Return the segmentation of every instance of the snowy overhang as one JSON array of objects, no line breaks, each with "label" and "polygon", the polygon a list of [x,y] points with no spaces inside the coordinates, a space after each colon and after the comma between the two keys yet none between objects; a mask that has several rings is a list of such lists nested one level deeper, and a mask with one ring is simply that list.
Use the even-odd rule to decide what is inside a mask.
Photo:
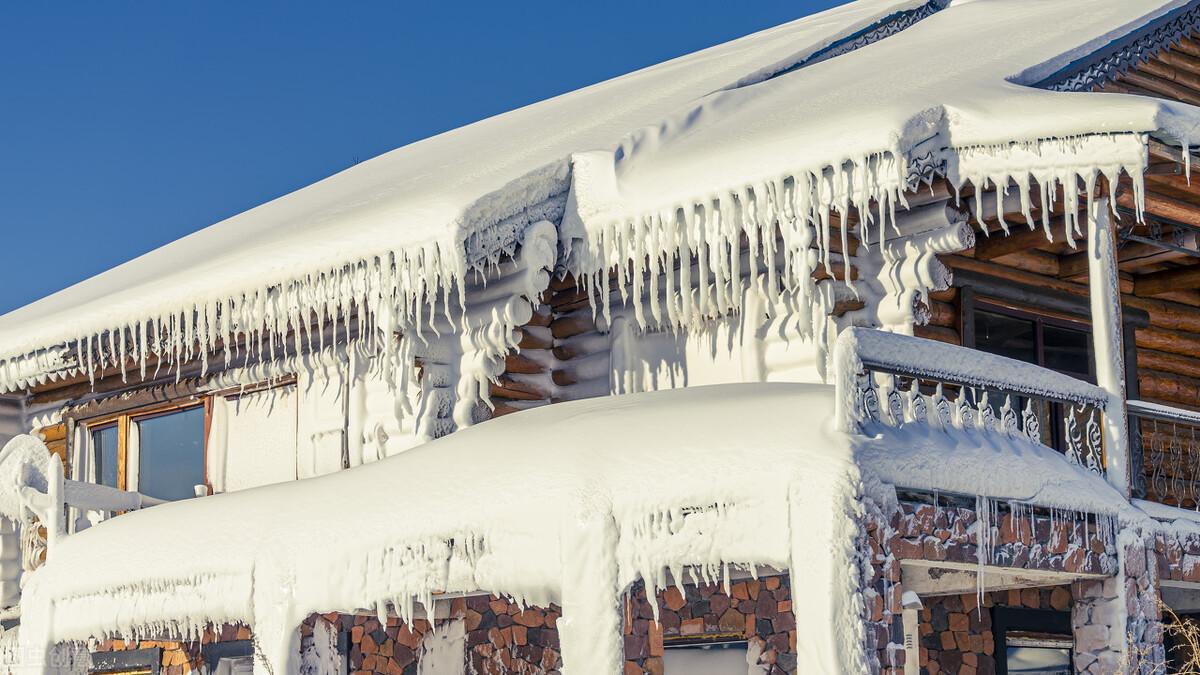
[{"label": "snowy overhang", "polygon": [[[711,92],[768,77],[895,21],[909,22],[910,12],[941,4],[941,0],[864,0],[795,21],[408,145],[200,231],[0,318],[0,390],[22,389],[63,371],[60,361],[38,352],[72,346],[79,340],[97,341],[114,331],[130,340],[150,321],[173,340],[207,307],[268,302],[281,289],[307,309],[354,301],[368,307],[382,298],[363,298],[363,277],[379,266],[396,269],[395,291],[432,304],[438,286],[452,287],[471,266],[511,251],[518,226],[560,212],[568,183],[570,153],[613,146],[621,136]],[[348,284],[359,297],[345,298],[341,287]],[[52,359],[59,368],[44,368]]]},{"label": "snowy overhang", "polygon": [[[370,608],[411,617],[415,601],[430,607],[434,593],[498,592],[538,606],[560,602],[573,627],[562,633],[564,658],[574,672],[615,672],[588,648],[621,631],[605,623],[627,585],[641,579],[653,590],[669,578],[720,580],[730,565],[790,570],[806,597],[805,648],[818,672],[863,673],[821,650],[860,644],[858,604],[857,540],[864,496],[888,500],[888,487],[860,478],[860,471],[898,486],[968,488],[967,477],[991,476],[978,493],[1112,515],[1129,507],[1104,480],[1044,446],[997,432],[882,429],[870,438],[833,431],[834,387],[796,384],[734,384],[568,402],[494,420],[369,465],[316,478],[158,506],[123,515],[62,539],[24,583],[21,631],[55,641],[92,637],[197,631],[205,622],[247,621],[270,657],[286,646],[286,636],[269,629],[295,626],[312,612]],[[189,546],[143,547],[145,541],[167,541],[185,531]]]},{"label": "snowy overhang", "polygon": [[[715,92],[626,137],[618,148],[574,154],[571,191],[560,233],[572,271],[603,288],[614,265],[636,285],[649,269],[651,279],[668,273],[677,260],[701,254],[717,289],[736,279],[741,240],[751,241],[751,257],[766,261],[783,255],[788,270],[800,270],[785,282],[802,291],[811,267],[810,246],[827,262],[830,219],[856,210],[872,230],[857,233],[866,242],[886,235],[889,216],[902,201],[918,159],[931,157],[951,182],[1019,188],[1028,205],[1028,189],[1038,184],[1048,200],[1056,185],[1072,185],[1065,193],[1075,200],[1076,185],[1129,173],[1139,198],[1148,134],[1186,147],[1200,137],[1200,109],[1184,104],[1129,95],[1053,92],[1033,86],[1091,54],[1160,28],[1196,3],[1099,0],[1063,3],[1028,0],[978,0],[957,2],[893,36],[840,56],[740,88]],[[772,237],[760,236],[774,226],[783,231],[781,252]],[[1078,225],[1068,218],[1066,237],[1071,240]],[[694,316],[697,307],[672,313]]]}]

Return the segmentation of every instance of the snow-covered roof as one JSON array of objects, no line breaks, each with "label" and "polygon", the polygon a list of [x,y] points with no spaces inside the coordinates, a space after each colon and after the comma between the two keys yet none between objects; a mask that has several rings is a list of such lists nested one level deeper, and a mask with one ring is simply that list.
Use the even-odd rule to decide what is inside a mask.
[{"label": "snow-covered roof", "polygon": [[[315,313],[356,306],[402,325],[415,306],[436,302],[438,286],[454,287],[469,267],[513,248],[525,223],[565,212],[560,238],[569,251],[566,268],[606,285],[608,267],[653,264],[657,273],[673,269],[673,257],[704,253],[721,310],[728,306],[722,290],[737,273],[740,237],[745,234],[761,257],[774,260],[774,239],[757,233],[780,220],[790,286],[809,285],[807,251],[814,238],[824,253],[830,214],[878,201],[877,229],[908,183],[911,162],[925,157],[954,181],[1015,183],[1024,196],[1032,178],[1051,194],[1056,183],[1143,171],[1146,133],[1184,144],[1195,140],[1200,115],[1192,106],[1124,95],[1050,92],[1030,86],[1190,5],[1182,0],[1046,2],[1027,0],[902,1],[863,0],[415,143],[215,225],[0,319],[0,389],[21,387],[79,359],[62,347],[79,340],[127,355],[154,349],[170,357],[202,336],[227,338],[264,329],[280,336]],[[686,301],[668,295],[670,320],[682,324],[707,309],[708,291]]]},{"label": "snow-covered roof", "polygon": [[[304,283],[362,261],[389,260],[414,279],[402,292],[419,292],[420,281],[435,287],[459,278],[468,265],[467,252],[484,259],[512,246],[519,227],[546,214],[536,207],[567,190],[570,154],[577,151],[614,148],[626,133],[657,120],[713,91],[766,78],[874,26],[890,16],[930,4],[925,0],[862,0],[485,120],[391,151],[300,190],[216,224],[0,318],[0,361],[112,330],[128,330],[142,322],[192,314],[195,309],[227,302],[258,304],[266,289],[291,282]],[[0,385],[21,386],[28,380],[72,361],[72,354],[44,358],[36,363],[0,363]],[[306,306],[321,302],[301,297]],[[331,295],[342,288],[319,290]]]},{"label": "snow-covered roof", "polygon": [[[533,604],[561,603],[563,657],[573,672],[616,672],[620,664],[618,596],[629,583],[642,578],[653,588],[684,577],[685,566],[707,579],[720,579],[729,564],[789,569],[807,610],[798,614],[800,663],[813,672],[857,673],[861,640],[854,553],[864,484],[858,467],[901,485],[927,479],[936,466],[958,472],[948,456],[963,451],[971,462],[1003,466],[1006,451],[1039,471],[1018,470],[983,493],[1000,498],[1054,498],[1053,505],[1114,513],[1124,501],[1105,481],[1053,452],[1022,439],[979,447],[980,432],[909,434],[902,439],[852,437],[833,431],[833,387],[819,385],[742,383],[562,403],[491,421],[370,465],[322,477],[159,506],[121,516],[59,541],[44,566],[26,579],[22,603],[22,639],[60,641],[117,632],[125,636],[197,629],[205,621],[250,621],[272,659],[288,651],[271,627],[292,628],[311,612],[371,608],[411,615],[414,599],[428,605],[433,592],[501,592]],[[187,546],[144,546],[183,537]]]}]

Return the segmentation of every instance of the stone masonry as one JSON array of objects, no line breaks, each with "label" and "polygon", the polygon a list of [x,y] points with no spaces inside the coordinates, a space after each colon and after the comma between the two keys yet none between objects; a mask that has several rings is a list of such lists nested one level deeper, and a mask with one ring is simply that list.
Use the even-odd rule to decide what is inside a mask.
[{"label": "stone masonry", "polygon": [[663,654],[666,645],[717,640],[746,640],[752,653],[758,653],[758,663],[768,675],[782,675],[796,672],[796,628],[788,579],[784,574],[733,581],[728,592],[718,584],[685,585],[683,593],[673,586],[657,593],[660,624],[653,621],[653,609],[647,600],[644,586],[638,583],[628,595],[625,611],[625,675],[664,675]]}]

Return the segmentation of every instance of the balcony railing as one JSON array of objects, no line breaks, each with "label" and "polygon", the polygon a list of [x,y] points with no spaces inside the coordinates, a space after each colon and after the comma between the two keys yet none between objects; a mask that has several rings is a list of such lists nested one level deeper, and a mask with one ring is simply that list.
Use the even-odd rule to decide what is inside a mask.
[{"label": "balcony railing", "polygon": [[1185,508],[1200,508],[1200,413],[1141,401],[1129,401],[1127,405],[1131,421],[1131,441],[1135,455],[1142,457],[1142,469],[1134,494],[1153,501]]},{"label": "balcony railing", "polygon": [[978,429],[1024,438],[1062,452],[1068,459],[1097,473],[1106,473],[1103,425],[1108,396],[1100,387],[1032,364],[945,343],[865,328],[849,328],[840,335],[836,348],[838,424],[847,432],[861,432],[876,424],[900,427],[917,423],[938,428]]},{"label": "balcony railing", "polygon": [[24,528],[21,539],[22,563],[25,570],[32,570],[42,563],[59,539],[67,535],[66,518],[68,507],[82,512],[91,511],[110,513],[131,511],[163,503],[165,501],[135,492],[129,492],[106,486],[66,479],[62,462],[57,456],[48,454],[43,467],[33,467],[23,473],[27,480],[19,489],[19,497],[24,511],[33,516],[38,524],[36,528]]}]

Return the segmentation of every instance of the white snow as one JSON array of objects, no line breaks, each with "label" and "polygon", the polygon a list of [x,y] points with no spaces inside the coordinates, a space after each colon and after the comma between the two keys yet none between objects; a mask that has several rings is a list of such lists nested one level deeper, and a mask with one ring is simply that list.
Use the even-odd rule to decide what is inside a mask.
[{"label": "white snow", "polygon": [[[774,302],[782,292],[795,292],[815,315],[823,314],[829,299],[814,289],[809,274],[814,266],[835,260],[829,240],[834,219],[860,216],[860,239],[867,243],[902,234],[893,227],[896,205],[903,204],[910,160],[926,151],[946,152],[948,178],[957,185],[1016,187],[1028,207],[1031,180],[1039,180],[1046,202],[1057,186],[1070,185],[1066,199],[1076,201],[1076,183],[1092,188],[1100,175],[1114,181],[1122,171],[1131,175],[1139,203],[1147,134],[1155,133],[1186,145],[1195,140],[1200,117],[1192,106],[1133,96],[1055,93],[1020,85],[1141,26],[1179,3],[1132,3],[1110,0],[1052,3],[1025,0],[958,2],[896,35],[850,53],[749,86],[714,92],[654,124],[631,133],[618,148],[574,153],[572,184],[560,236],[571,249],[569,268],[598,290],[602,312],[608,313],[609,270],[616,266],[636,297],[648,282],[654,320],[684,326],[740,306],[743,284]],[[1083,231],[1073,218],[1062,234],[1070,242]],[[700,262],[697,275],[684,263],[694,257]],[[666,302],[657,302],[659,284],[666,286]],[[782,272],[760,274],[781,260]],[[748,261],[738,250],[748,240]]]},{"label": "white snow", "polygon": [[[857,475],[847,438],[826,431],[832,412],[831,388],[811,385],[725,385],[560,404],[493,421],[360,468],[316,478],[158,506],[116,518],[61,540],[45,566],[28,578],[23,599],[23,631],[32,644],[117,633],[128,636],[195,629],[205,621],[248,621],[274,664],[282,664],[293,650],[289,630],[311,612],[366,608],[412,616],[414,600],[431,607],[432,592],[495,591],[538,605],[561,602],[565,614],[559,625],[564,660],[575,674],[617,672],[621,659],[619,592],[640,577],[654,590],[672,573],[674,579],[722,579],[725,563],[791,569],[795,589],[811,600],[799,618],[802,656],[815,672],[863,672],[855,558]],[[188,547],[146,547],[135,543],[185,533]]]},{"label": "white snow", "polygon": [[[460,293],[466,269],[512,250],[527,224],[560,215],[573,151],[614,148],[623,134],[659,119],[711,92],[762,79],[895,12],[923,5],[923,0],[865,0],[805,18],[408,145],[207,228],[0,318],[0,391],[76,368],[93,370],[96,351],[115,361],[152,349],[171,362],[195,355],[195,341],[211,349],[218,339],[239,344],[248,332],[250,345],[275,346],[299,320],[366,306],[386,327],[431,317],[440,297]],[[80,340],[88,352],[63,347]],[[397,316],[388,316],[381,306],[391,303]]]},{"label": "white snow", "polygon": [[[27,578],[22,605],[23,638],[31,645],[107,635],[196,634],[203,622],[240,621],[252,624],[270,661],[279,667],[299,652],[293,629],[311,612],[363,610],[413,617],[417,603],[432,609],[435,593],[497,592],[531,604],[560,603],[565,613],[559,623],[564,662],[574,674],[617,672],[621,661],[620,594],[638,578],[653,592],[668,583],[725,580],[731,567],[788,569],[805,610],[797,616],[800,664],[813,672],[865,673],[857,550],[864,485],[940,489],[1068,509],[1115,515],[1125,502],[1103,479],[1028,441],[991,433],[882,428],[865,437],[833,432],[833,388],[824,385],[756,384],[703,387],[564,403],[491,421],[383,460],[336,474],[158,506],[121,516],[60,540],[45,565]],[[168,539],[186,531],[187,547],[144,547],[140,542]]]}]

